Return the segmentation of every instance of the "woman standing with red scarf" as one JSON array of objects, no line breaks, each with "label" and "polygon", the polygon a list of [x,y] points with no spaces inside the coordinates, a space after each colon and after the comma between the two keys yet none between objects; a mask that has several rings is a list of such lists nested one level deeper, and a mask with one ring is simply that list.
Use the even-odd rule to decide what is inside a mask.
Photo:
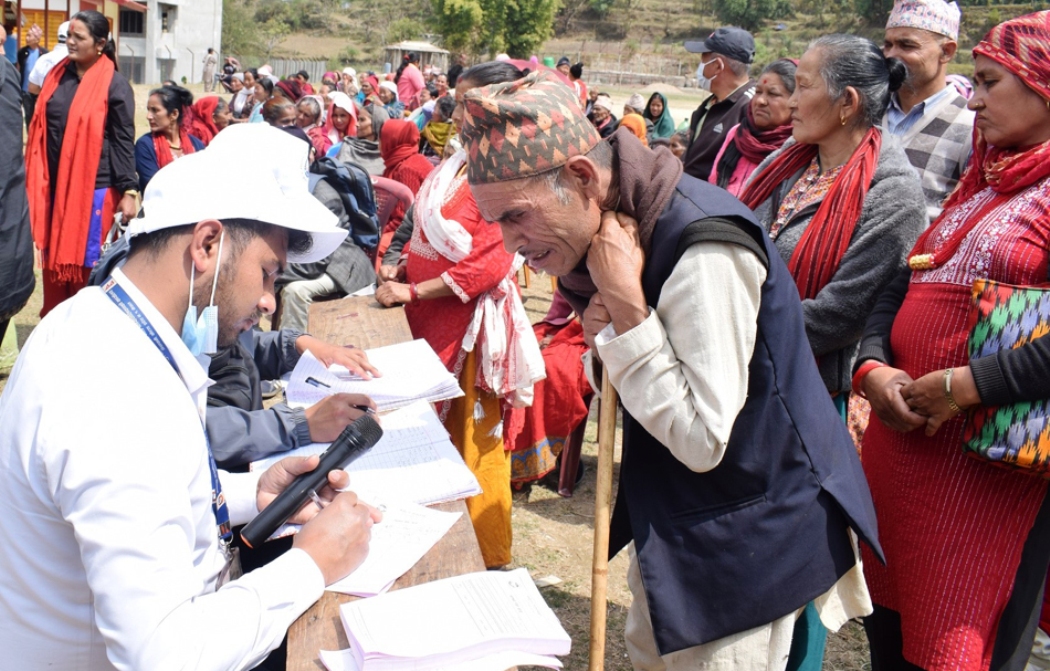
[{"label": "woman standing with red scarf", "polygon": [[967,349],[975,281],[986,280],[1023,287],[1046,284],[1050,259],[1050,11],[1015,18],[992,29],[975,48],[975,94],[967,106],[976,112],[974,150],[969,166],[938,217],[909,253],[909,269],[899,275],[880,300],[865,332],[854,385],[869,398],[874,415],[864,439],[864,466],[871,488],[887,563],[864,562],[875,611],[865,624],[872,651],[873,669],[992,670],[1022,668],[1032,646],[1032,624],[1038,615],[1050,552],[1050,510],[1045,479],[970,458],[962,451],[966,409],[1050,399],[1050,338],[1038,337],[1018,347],[971,358]]},{"label": "woman standing with red scarf", "polygon": [[45,79],[30,128],[26,152],[27,189],[34,241],[42,256],[44,299],[41,316],[83,287],[101,252],[101,246],[118,211],[126,223],[137,213],[134,153],[134,96],[128,82],[116,69],[115,54],[106,18],[96,11],[81,11],[71,18],[67,41],[68,57],[56,64]]},{"label": "woman standing with red scarf", "polygon": [[762,161],[782,146],[792,133],[791,112],[788,102],[795,89],[795,72],[798,64],[786,58],[770,63],[762,72],[756,85],[754,94],[743,121],[731,128],[721,149],[716,156],[708,181],[725,189],[735,196],[739,196],[751,175]]},{"label": "woman standing with red scarf", "polygon": [[[504,250],[500,229],[482,219],[466,179],[466,154],[461,150],[443,162],[425,181],[414,204],[415,223],[403,281],[386,281],[376,290],[376,299],[384,305],[403,304],[414,337],[425,339],[452,373],[457,376],[466,396],[439,404],[439,413],[451,438],[481,486],[482,493],[466,501],[486,566],[493,569],[511,562],[511,520],[510,459],[504,439],[515,434],[503,421],[515,416],[511,409],[531,402],[532,384],[542,378],[542,358],[520,299],[514,272],[515,257]],[[456,82],[454,123],[460,128],[463,119],[462,96],[472,88],[519,79],[524,74],[510,63],[490,62],[468,69]]]},{"label": "woman standing with red scarf", "polygon": [[[904,256],[927,223],[920,181],[895,137],[882,135],[879,125],[892,93],[900,87],[906,74],[902,62],[885,58],[876,45],[860,36],[832,35],[815,40],[798,63],[795,90],[790,99],[793,138],[759,166],[741,198],[767,230],[798,286],[809,344],[817,360],[819,372],[844,421],[847,417],[852,368],[864,325],[884,287],[904,268]],[[811,604],[797,624],[788,670],[820,668],[826,634]]]},{"label": "woman standing with red scarf", "polygon": [[136,167],[138,172],[140,188],[143,192],[155,173],[177,159],[203,149],[205,145],[199,138],[191,135],[186,120],[193,101],[192,93],[180,86],[166,85],[150,92],[147,105],[147,119],[151,132],[140,137],[135,146]]}]

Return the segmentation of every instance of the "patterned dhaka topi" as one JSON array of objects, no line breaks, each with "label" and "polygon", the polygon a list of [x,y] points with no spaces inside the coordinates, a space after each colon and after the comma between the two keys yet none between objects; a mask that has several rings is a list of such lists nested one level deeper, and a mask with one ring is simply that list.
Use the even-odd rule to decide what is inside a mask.
[{"label": "patterned dhaka topi", "polygon": [[538,175],[560,167],[572,157],[585,154],[601,140],[598,132],[582,111],[577,94],[552,74],[540,70],[516,81],[473,89],[464,95],[465,113],[461,135],[467,155],[467,174],[469,183],[477,184],[518,179]]},{"label": "patterned dhaka topi", "polygon": [[1001,23],[990,30],[984,38],[973,50],[974,55],[983,55],[997,62],[1017,76],[1028,86],[1045,99],[1050,100],[1050,11],[1040,11]]},{"label": "patterned dhaka topi", "polygon": [[958,36],[961,14],[959,7],[955,2],[946,2],[942,0],[896,0],[887,22],[886,29],[900,27],[922,29],[957,40]]}]

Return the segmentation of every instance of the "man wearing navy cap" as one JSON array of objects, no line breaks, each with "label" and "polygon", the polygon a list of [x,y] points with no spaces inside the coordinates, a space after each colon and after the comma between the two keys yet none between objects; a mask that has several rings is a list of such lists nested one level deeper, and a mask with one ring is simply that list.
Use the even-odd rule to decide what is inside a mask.
[{"label": "man wearing navy cap", "polygon": [[689,146],[683,157],[686,173],[703,181],[708,179],[715,159],[724,142],[727,132],[742,119],[754,93],[755,81],[749,77],[749,67],[754,59],[755,47],[752,35],[743,29],[735,27],[721,27],[704,40],[687,41],[684,46],[689,52],[702,54],[697,76],[699,86],[713,93],[691,116],[689,131]]}]

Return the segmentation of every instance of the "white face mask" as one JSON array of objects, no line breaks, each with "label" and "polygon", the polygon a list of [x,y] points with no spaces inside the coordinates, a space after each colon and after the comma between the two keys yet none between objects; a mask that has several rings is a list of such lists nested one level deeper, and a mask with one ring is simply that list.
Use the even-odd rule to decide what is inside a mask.
[{"label": "white face mask", "polygon": [[696,77],[699,87],[706,90],[711,91],[711,86],[713,78],[718,76],[720,74],[721,70],[712,77],[710,78],[704,76],[704,71],[707,66],[717,61],[721,62],[717,59],[713,59],[707,63],[701,62],[699,65],[696,73]]},{"label": "white face mask", "polygon": [[196,308],[193,303],[193,298],[195,271],[195,266],[191,261],[190,299],[182,328],[181,339],[194,356],[217,353],[218,321],[218,310],[214,301],[220,267],[224,234],[224,230],[220,235],[218,254],[209,306],[205,308],[198,319],[196,312]]}]

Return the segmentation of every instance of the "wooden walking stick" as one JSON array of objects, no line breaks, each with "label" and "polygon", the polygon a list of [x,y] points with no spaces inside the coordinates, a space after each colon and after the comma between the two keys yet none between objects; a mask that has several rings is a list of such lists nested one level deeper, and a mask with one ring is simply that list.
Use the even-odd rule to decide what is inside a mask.
[{"label": "wooden walking stick", "polygon": [[602,375],[598,435],[599,454],[595,498],[594,537],[592,572],[591,617],[589,661],[589,671],[603,671],[605,655],[607,604],[608,558],[611,510],[611,497],[618,397],[607,371],[603,370]]}]

